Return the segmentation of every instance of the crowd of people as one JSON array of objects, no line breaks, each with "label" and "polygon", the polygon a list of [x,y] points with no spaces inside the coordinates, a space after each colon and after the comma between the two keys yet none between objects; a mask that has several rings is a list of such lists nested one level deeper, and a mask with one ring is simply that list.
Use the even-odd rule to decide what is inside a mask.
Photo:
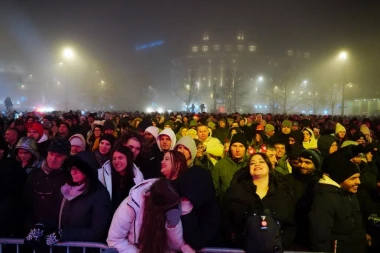
[{"label": "crowd of people", "polygon": [[194,252],[205,247],[222,247],[247,248],[247,213],[251,210],[267,210],[276,215],[280,229],[281,247],[286,250],[356,253],[380,252],[380,163],[379,154],[380,120],[375,118],[304,115],[181,113],[90,113],[86,115],[70,111],[65,113],[56,112],[41,114],[30,112],[16,119],[0,118],[0,238],[23,237],[25,246],[41,251],[59,242],[73,241],[105,242],[117,252]]}]

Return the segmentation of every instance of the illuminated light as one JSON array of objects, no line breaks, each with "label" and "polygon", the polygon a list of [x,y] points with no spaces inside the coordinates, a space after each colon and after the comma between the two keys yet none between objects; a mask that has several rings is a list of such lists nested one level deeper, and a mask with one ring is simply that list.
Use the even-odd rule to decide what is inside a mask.
[{"label": "illuminated light", "polygon": [[266,227],[267,227],[268,223],[267,225],[267,221],[264,220],[261,222],[261,226]]},{"label": "illuminated light", "polygon": [[301,94],[303,94],[303,91],[300,91]]},{"label": "illuminated light", "polygon": [[25,86],[26,85],[21,85],[21,88],[24,88]]},{"label": "illuminated light", "polygon": [[290,93],[294,94],[294,91],[293,91]]},{"label": "illuminated light", "polygon": [[85,113],[85,111],[81,111],[81,114],[84,115]]},{"label": "illuminated light", "polygon": [[157,41],[146,44],[141,45],[137,45],[135,48],[136,51],[140,51],[146,49],[159,46],[165,43],[164,42],[162,39],[161,41]]},{"label": "illuminated light", "polygon": [[74,51],[70,48],[65,48],[63,51],[63,55],[66,59],[70,59],[74,57]]},{"label": "illuminated light", "polygon": [[262,108],[261,104],[259,107],[260,108]]},{"label": "illuminated light", "polygon": [[152,108],[148,107],[146,110],[147,113],[152,113],[153,112]]},{"label": "illuminated light", "polygon": [[259,82],[261,82],[265,79],[261,76],[259,76],[258,79]]},{"label": "illuminated light", "polygon": [[304,80],[303,83],[306,84],[309,82],[306,80]]},{"label": "illuminated light", "polygon": [[257,105],[255,105],[254,108],[257,108]]},{"label": "illuminated light", "polygon": [[158,113],[163,113],[164,111],[162,108],[158,108],[157,112],[158,110]]},{"label": "illuminated light", "polygon": [[341,60],[346,60],[348,57],[348,53],[344,51],[342,51],[341,53],[340,51],[338,58]]},{"label": "illuminated light", "polygon": [[32,75],[29,76],[32,77]]}]

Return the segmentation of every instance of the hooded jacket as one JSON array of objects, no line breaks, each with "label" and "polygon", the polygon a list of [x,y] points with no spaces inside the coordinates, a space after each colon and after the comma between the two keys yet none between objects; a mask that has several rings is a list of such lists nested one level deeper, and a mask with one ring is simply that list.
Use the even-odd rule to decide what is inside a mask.
[{"label": "hooded jacket", "polygon": [[192,166],[195,158],[196,158],[197,150],[195,142],[192,138],[191,136],[185,136],[181,138],[180,138],[174,148],[174,149],[181,145],[185,147],[189,150],[191,156],[190,159],[191,161],[190,166]]},{"label": "hooded jacket", "polygon": [[[138,242],[141,226],[143,222],[144,204],[146,195],[153,183],[159,179],[150,179],[142,182],[131,189],[129,195],[120,205],[114,214],[108,235],[107,242],[109,247],[116,248],[119,253],[129,253],[140,252],[137,246],[139,242]],[[165,225],[168,238],[168,247],[172,250],[179,250],[185,243],[182,235],[182,224],[180,221],[175,228],[169,228]]]},{"label": "hooded jacket", "polygon": [[324,174],[322,179],[315,185],[313,193],[313,203],[309,214],[311,251],[333,252],[334,246],[334,241],[337,241],[337,253],[360,253],[365,252],[366,239],[365,232],[362,222],[362,217],[358,201],[356,195],[344,190],[340,188],[340,185]]},{"label": "hooded jacket", "polygon": [[318,148],[317,144],[317,140],[315,139],[314,132],[309,128],[304,128],[302,131],[302,132],[306,130],[307,131],[310,133],[310,140],[306,142],[304,140],[302,143],[305,149],[316,149]]},{"label": "hooded jacket", "polygon": [[226,191],[229,187],[234,175],[238,170],[247,166],[248,159],[249,158],[245,155],[242,160],[237,162],[233,160],[230,156],[227,156],[218,161],[211,172],[212,177],[216,194],[219,200],[221,200]]},{"label": "hooded jacket", "polygon": [[158,147],[159,148],[161,152],[163,152],[161,147],[160,144],[160,136],[165,135],[169,136],[169,137],[171,140],[171,145],[170,150],[174,150],[173,149],[176,143],[176,136],[173,130],[169,128],[165,128],[167,129],[162,130],[157,137],[156,140]]}]

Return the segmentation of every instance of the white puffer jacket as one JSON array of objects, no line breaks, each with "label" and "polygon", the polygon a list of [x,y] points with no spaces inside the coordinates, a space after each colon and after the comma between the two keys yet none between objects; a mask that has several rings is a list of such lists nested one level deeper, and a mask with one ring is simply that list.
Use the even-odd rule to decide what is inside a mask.
[{"label": "white puffer jacket", "polygon": [[[148,179],[137,185],[132,188],[128,196],[120,205],[114,214],[108,234],[107,243],[110,248],[115,248],[120,253],[134,253],[139,251],[137,245],[143,217],[145,200],[146,194],[149,190],[152,184],[159,179]],[[165,224],[168,238],[168,252],[183,250],[181,252],[196,252],[186,245],[183,239],[182,225],[181,221],[173,228],[169,228]]]}]

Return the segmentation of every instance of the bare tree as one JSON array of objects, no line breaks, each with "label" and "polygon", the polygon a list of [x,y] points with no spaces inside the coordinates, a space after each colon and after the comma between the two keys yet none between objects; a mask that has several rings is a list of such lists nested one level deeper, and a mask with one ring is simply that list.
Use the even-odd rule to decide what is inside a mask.
[{"label": "bare tree", "polygon": [[238,111],[243,108],[249,90],[245,84],[244,81],[243,77],[243,73],[237,73],[236,67],[232,69],[226,71],[226,75],[224,88],[223,91],[225,99],[227,103],[227,111],[231,112],[235,112]]},{"label": "bare tree", "polygon": [[189,111],[190,106],[198,101],[201,92],[200,88],[195,79],[193,73],[193,72],[190,68],[189,72],[189,76],[187,80],[178,87],[178,89],[174,91],[174,94],[182,101],[186,104],[186,111]]},{"label": "bare tree", "polygon": [[309,80],[309,81],[303,83],[301,86],[300,92],[302,93],[302,96],[301,96],[303,103],[307,106],[312,110],[314,114],[318,114],[319,112],[323,107],[326,103],[326,99],[323,95],[323,87]]},{"label": "bare tree", "polygon": [[341,100],[342,94],[340,87],[336,84],[332,84],[334,85],[328,85],[327,89],[326,90],[326,97],[327,99],[326,104],[330,106],[331,108],[331,115],[334,115],[334,108],[338,105]]}]

